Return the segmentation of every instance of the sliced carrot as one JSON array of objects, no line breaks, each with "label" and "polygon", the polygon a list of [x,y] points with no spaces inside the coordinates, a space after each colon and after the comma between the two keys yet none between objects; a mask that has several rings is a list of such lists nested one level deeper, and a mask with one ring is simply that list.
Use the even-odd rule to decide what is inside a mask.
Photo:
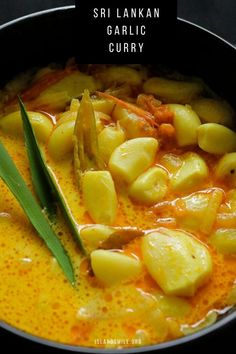
[{"label": "sliced carrot", "polygon": [[164,123],[160,125],[158,130],[159,136],[165,138],[174,138],[175,136],[175,129],[173,125],[171,124]]},{"label": "sliced carrot", "polygon": [[150,113],[149,112],[144,110],[139,107],[135,106],[135,105],[124,101],[120,99],[105,92],[96,92],[98,96],[106,98],[112,100],[117,104],[120,105],[126,109],[145,119],[152,127],[156,126],[157,128],[158,124],[154,121],[154,116]]},{"label": "sliced carrot", "polygon": [[137,98],[137,102],[138,106],[139,106],[145,110],[150,112],[150,113],[154,115],[155,112],[157,107],[158,107],[161,105],[161,101],[157,100],[153,95],[141,94],[139,94]]},{"label": "sliced carrot", "polygon": [[172,113],[167,105],[162,105],[158,107],[156,107],[154,114],[154,116],[159,124],[164,123],[172,123],[173,121],[174,114]]},{"label": "sliced carrot", "polygon": [[167,105],[163,104],[152,95],[140,94],[137,99],[137,103],[142,107],[151,113],[155,117],[156,121],[158,124],[165,123],[172,123],[174,114],[171,112]]}]

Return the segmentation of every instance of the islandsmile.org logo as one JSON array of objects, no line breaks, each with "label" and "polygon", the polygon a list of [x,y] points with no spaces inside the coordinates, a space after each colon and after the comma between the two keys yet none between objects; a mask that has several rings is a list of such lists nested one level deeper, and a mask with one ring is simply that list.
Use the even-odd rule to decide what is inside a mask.
[{"label": "islandsmile.org logo", "polygon": [[113,346],[117,347],[122,346],[140,346],[142,345],[142,341],[141,338],[97,338],[94,340],[94,344],[97,346]]}]

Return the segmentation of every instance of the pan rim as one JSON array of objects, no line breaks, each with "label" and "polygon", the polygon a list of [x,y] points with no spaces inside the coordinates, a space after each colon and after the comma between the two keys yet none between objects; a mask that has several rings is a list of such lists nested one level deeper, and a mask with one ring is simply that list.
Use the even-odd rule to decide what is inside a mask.
[{"label": "pan rim", "polygon": [[[62,12],[62,11],[75,9],[75,5],[69,5],[67,6],[63,6],[52,8],[47,9],[39,11],[24,15],[9,21],[0,25],[0,31],[5,29],[13,25],[17,24],[26,20],[40,16],[49,14],[55,12]],[[182,18],[178,16],[177,20],[183,23],[185,23],[209,34],[219,40],[233,49],[236,50],[236,46],[228,41],[224,38],[210,30],[200,25],[188,20]]]},{"label": "pan rim", "polygon": [[159,351],[169,349],[173,349],[188,343],[193,343],[197,340],[218,331],[224,327],[228,326],[234,322],[236,323],[236,311],[234,311],[227,315],[212,325],[189,335],[166,342],[146,346],[129,348],[118,349],[114,348],[110,349],[104,348],[99,348],[79,346],[67,344],[62,343],[40,337],[26,332],[2,321],[0,321],[0,328],[19,336],[23,338],[42,345],[71,352],[80,353],[98,354],[99,353],[109,354],[126,353],[146,353],[155,351]]}]

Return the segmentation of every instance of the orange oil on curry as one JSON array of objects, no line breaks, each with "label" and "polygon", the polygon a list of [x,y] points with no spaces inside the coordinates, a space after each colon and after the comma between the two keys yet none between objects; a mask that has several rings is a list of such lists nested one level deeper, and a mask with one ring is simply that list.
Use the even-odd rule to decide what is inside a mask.
[{"label": "orange oil on curry", "polygon": [[[120,340],[122,346],[142,345],[164,341],[181,335],[179,329],[181,324],[190,324],[201,321],[210,309],[225,309],[225,300],[236,278],[236,258],[224,257],[215,252],[208,243],[207,236],[195,234],[202,241],[208,245],[213,261],[213,275],[206,285],[199,289],[194,297],[186,300],[189,305],[189,311],[183,317],[163,319],[160,313],[152,318],[156,304],[154,296],[160,289],[144,268],[141,277],[134,281],[108,288],[104,288],[98,283],[89,269],[89,265],[84,260],[81,264],[82,257],[78,248],[66,226],[60,219],[59,234],[72,259],[77,277],[77,283],[75,289],[68,283],[55,260],[34,231],[20,207],[5,185],[0,180],[0,272],[1,276],[0,289],[0,319],[16,327],[37,336],[65,343],[78,345],[103,347],[108,345],[106,339]],[[75,217],[79,224],[91,223],[83,207],[80,195],[74,178],[72,164],[69,160],[59,163],[53,162],[48,156],[48,162],[53,169]],[[156,215],[149,208],[131,203],[125,195],[121,194],[119,198],[120,207],[117,219],[117,225],[134,226],[146,229],[150,229],[162,226],[173,227],[177,225],[158,224]],[[0,136],[3,142],[29,186],[32,189],[28,164],[22,139]],[[124,252],[142,258],[140,246],[141,239],[139,238],[124,247]],[[167,195],[166,199],[171,200],[177,196]],[[161,160],[161,152],[157,159],[158,164]],[[207,186],[213,185],[210,178]],[[209,159],[208,164],[215,164]]]}]

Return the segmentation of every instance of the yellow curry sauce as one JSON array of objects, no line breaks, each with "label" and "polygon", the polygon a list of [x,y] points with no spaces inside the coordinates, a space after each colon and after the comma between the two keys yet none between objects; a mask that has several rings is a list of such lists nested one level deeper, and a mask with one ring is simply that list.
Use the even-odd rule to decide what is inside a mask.
[{"label": "yellow curry sauce", "polygon": [[[182,230],[206,246],[211,256],[213,267],[209,278],[194,292],[193,296],[177,296],[165,294],[150,274],[143,261],[142,242],[143,237],[137,237],[125,244],[118,250],[113,250],[141,260],[142,270],[136,277],[107,286],[97,279],[91,267],[89,258],[82,254],[60,214],[57,229],[58,234],[71,258],[76,276],[75,288],[67,281],[57,262],[37,235],[18,203],[2,181],[0,181],[0,271],[1,275],[0,296],[0,320],[10,324],[34,335],[63,343],[93,347],[128,347],[159,343],[179,337],[204,326],[206,316],[224,313],[234,302],[232,295],[236,278],[236,259],[234,254],[222,252],[210,242],[210,236],[218,229],[235,229],[236,225],[234,200],[236,191],[231,178],[218,179],[215,175],[216,167],[223,154],[214,154],[205,151],[195,144],[181,147],[176,141],[176,127],[172,132],[169,120],[154,128],[161,133],[156,138],[161,142],[151,167],[156,165],[168,173],[167,191],[162,199],[150,206],[129,197],[126,184],[115,181],[118,203],[117,215],[112,226],[136,227],[144,231],[161,229]],[[81,190],[75,177],[72,151],[59,159],[55,159],[48,150],[48,142],[39,144],[45,154],[47,163],[54,173],[73,215],[81,231],[86,225],[96,224],[85,207]],[[199,155],[207,164],[209,171],[208,176],[196,186],[183,190],[174,191],[170,186],[171,180],[181,165],[181,158],[190,151]],[[23,138],[0,129],[0,138],[31,190],[33,190]],[[209,232],[205,232],[203,226],[210,200],[214,200],[215,189],[221,193],[221,200]],[[51,114],[54,118],[54,131],[61,118],[60,114],[68,109],[69,102],[64,109],[53,109],[50,105],[42,107],[36,105],[33,110]],[[210,195],[207,207],[203,210],[193,206],[193,212],[186,207],[189,198],[194,205],[194,197],[199,193]],[[127,94],[127,102],[135,103],[133,98],[142,92],[139,83],[127,82],[133,91]],[[153,92],[154,96],[164,103],[190,104],[191,102],[179,102],[179,98],[166,99]],[[105,81],[104,72],[94,73],[104,85],[113,86]],[[109,121],[104,123],[105,127],[112,123]],[[103,208],[96,199],[95,204]],[[217,319],[213,316],[209,324]],[[119,79],[114,80],[118,87]],[[30,102],[27,107],[32,110]]]}]

